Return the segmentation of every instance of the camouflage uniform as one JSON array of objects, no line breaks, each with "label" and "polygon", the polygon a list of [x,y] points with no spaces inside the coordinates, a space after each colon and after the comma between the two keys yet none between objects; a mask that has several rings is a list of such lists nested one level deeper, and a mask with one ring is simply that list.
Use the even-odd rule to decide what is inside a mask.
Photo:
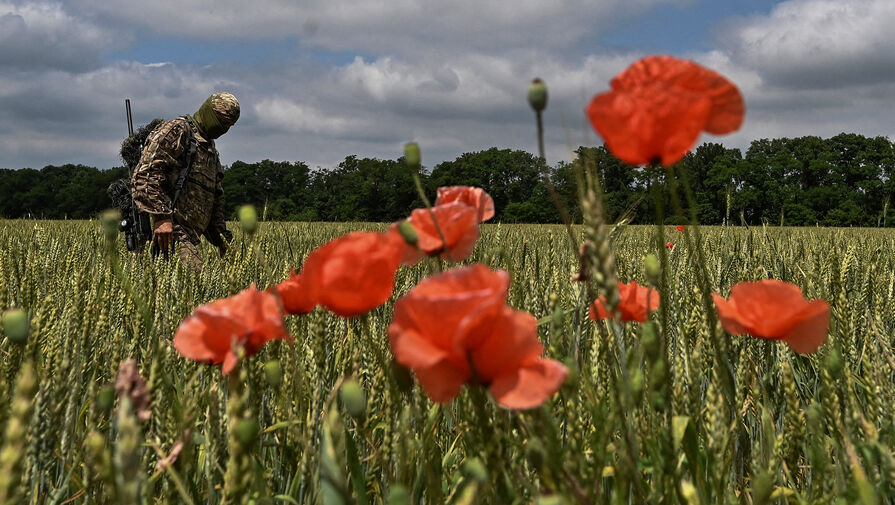
[{"label": "camouflage uniform", "polygon": [[[223,172],[213,138],[225,132],[239,117],[239,105],[234,96],[228,93],[214,93],[202,107],[210,106],[220,123],[214,130],[203,126],[199,120],[202,109],[193,116],[185,116],[162,123],[148,137],[139,163],[132,174],[133,197],[137,206],[157,219],[171,218],[173,213],[173,239],[181,244],[180,261],[200,269],[203,261],[196,248],[203,234],[209,242],[220,248],[226,246],[222,236],[228,239],[232,236],[225,226],[225,216],[222,204],[223,189],[222,184]],[[181,172],[186,166],[191,131],[197,145],[196,153],[189,173],[173,208],[172,203],[176,185]],[[209,130],[218,135],[208,135]]]}]

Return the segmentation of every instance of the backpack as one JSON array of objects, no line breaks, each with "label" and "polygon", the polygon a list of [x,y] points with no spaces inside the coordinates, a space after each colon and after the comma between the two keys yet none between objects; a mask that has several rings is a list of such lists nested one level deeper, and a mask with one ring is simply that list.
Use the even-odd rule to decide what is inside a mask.
[{"label": "backpack", "polygon": [[[125,235],[126,246],[129,251],[139,251],[148,242],[152,239],[153,230],[149,215],[138,208],[133,199],[131,177],[114,180],[107,189],[107,193],[111,200],[114,207],[120,210],[122,218],[119,228]],[[158,118],[137,129],[134,133],[123,140],[120,149],[120,157],[128,168],[131,176],[139,163],[148,137],[165,120]],[[184,185],[196,155],[197,143],[193,135],[193,126],[191,121],[187,120],[190,136],[189,148],[185,154],[184,165],[185,169],[181,171],[175,186],[175,191],[172,201],[173,208]]]}]

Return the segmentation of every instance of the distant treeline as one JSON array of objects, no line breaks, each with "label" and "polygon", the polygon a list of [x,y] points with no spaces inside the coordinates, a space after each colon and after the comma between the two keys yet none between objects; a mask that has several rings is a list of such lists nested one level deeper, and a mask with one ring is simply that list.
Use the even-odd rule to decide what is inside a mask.
[{"label": "distant treeline", "polygon": [[[674,169],[688,179],[699,220],[706,224],[730,223],[841,226],[894,226],[895,216],[895,145],[886,138],[844,133],[831,138],[809,137],[753,140],[746,153],[707,142],[688,154]],[[224,170],[225,205],[232,217],[240,204],[253,203],[271,220],[391,222],[407,216],[412,209],[423,206],[403,160],[381,160],[349,156],[335,168],[311,170],[304,162],[263,161],[255,163],[235,162]],[[575,222],[580,222],[575,163],[562,162],[544,167],[539,158],[525,151],[494,148],[462,155],[453,161],[442,162],[421,175],[431,199],[440,185],[469,185],[482,187],[494,198],[497,222],[556,223],[561,219],[542,175],[546,172],[558,197]],[[125,167],[103,170],[81,165],[67,165],[30,169],[0,169],[0,217],[90,218],[111,205],[105,191],[110,182],[127,174]],[[667,223],[684,222],[690,211],[682,186],[679,198],[684,207],[683,216],[675,210],[665,179],[666,171],[632,167],[617,160],[603,147],[577,149],[577,160],[596,169],[603,183],[608,218],[629,217],[634,224],[655,222],[654,188],[661,194]]]}]

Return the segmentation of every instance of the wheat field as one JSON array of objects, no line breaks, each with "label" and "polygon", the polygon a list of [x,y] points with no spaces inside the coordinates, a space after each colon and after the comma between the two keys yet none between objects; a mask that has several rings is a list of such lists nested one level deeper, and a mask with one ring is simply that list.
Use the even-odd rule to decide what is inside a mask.
[{"label": "wheat field", "polygon": [[[0,333],[0,503],[7,504],[305,504],[462,504],[719,503],[878,504],[895,502],[895,231],[870,229],[706,227],[686,239],[671,227],[662,233],[676,246],[667,252],[666,285],[660,309],[653,316],[666,344],[657,358],[643,347],[644,324],[622,323],[619,339],[607,323],[588,319],[589,289],[569,280],[580,268],[565,227],[545,225],[486,225],[470,260],[511,273],[509,305],[537,316],[546,356],[565,362],[571,371],[562,389],[542,407],[518,412],[501,409],[478,387],[468,387],[450,404],[433,404],[407,371],[393,364],[387,334],[394,301],[435,269],[452,267],[431,262],[399,269],[392,301],[360,317],[345,320],[321,309],[285,320],[294,342],[272,342],[227,378],[216,368],[181,358],[170,344],[176,327],[196,306],[255,285],[263,289],[282,281],[316,246],[354,229],[384,230],[381,224],[264,223],[253,237],[238,232],[225,260],[203,245],[206,267],[199,273],[170,262],[125,252],[120,236],[111,251],[98,221],[0,221],[0,310],[23,308],[31,319],[27,343],[17,343]],[[832,316],[827,342],[814,355],[797,355],[782,343],[725,334],[709,310],[698,274],[702,270],[712,291],[725,295],[737,281],[772,278],[800,285],[807,298],[828,300]],[[620,226],[608,232],[619,280],[650,284],[643,257],[658,252],[654,227]],[[147,384],[150,401],[142,406],[118,397],[113,388],[121,364],[131,358]]]}]

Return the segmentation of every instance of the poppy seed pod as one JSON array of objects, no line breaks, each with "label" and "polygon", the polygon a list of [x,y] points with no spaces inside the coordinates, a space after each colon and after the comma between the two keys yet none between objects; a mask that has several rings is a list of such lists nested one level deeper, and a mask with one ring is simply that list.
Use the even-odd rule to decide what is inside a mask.
[{"label": "poppy seed pod", "polygon": [[110,385],[103,385],[98,391],[96,397],[96,406],[100,411],[107,412],[111,410],[114,405],[116,394],[114,387]]},{"label": "poppy seed pod", "polygon": [[339,395],[342,403],[348,411],[350,415],[356,419],[363,419],[365,415],[366,405],[366,399],[365,394],[358,381],[353,378],[349,378],[343,382],[340,388]]},{"label": "poppy seed pod", "polygon": [[528,100],[531,107],[538,112],[542,111],[546,108],[548,97],[547,88],[544,82],[539,78],[535,78],[530,85],[528,91]]},{"label": "poppy seed pod", "polygon": [[412,224],[406,220],[399,223],[398,222],[397,229],[399,233],[406,243],[412,246],[416,246],[418,241],[418,236],[416,231]]},{"label": "poppy seed pod", "polygon": [[19,344],[24,344],[28,337],[30,329],[30,323],[28,315],[23,309],[10,309],[5,312],[2,317],[2,324],[3,330],[10,341]]},{"label": "poppy seed pod", "polygon": [[258,218],[255,206],[246,204],[240,207],[238,211],[238,217],[240,225],[244,232],[250,235],[255,233],[258,227]]},{"label": "poppy seed pod", "polygon": [[405,161],[408,167],[414,170],[418,170],[421,165],[421,155],[420,148],[418,144],[414,142],[409,143],[405,144]]},{"label": "poppy seed pod", "polygon": [[265,363],[264,368],[265,377],[269,385],[275,388],[281,384],[283,375],[282,368],[278,360],[273,360]]},{"label": "poppy seed pod", "polygon": [[256,440],[260,431],[260,425],[258,421],[254,419],[241,419],[237,421],[235,428],[235,434],[238,441],[244,446],[252,445]]},{"label": "poppy seed pod", "polygon": [[647,277],[652,283],[657,283],[660,278],[661,272],[661,265],[656,255],[651,253],[644,257],[644,265]]},{"label": "poppy seed pod", "polygon": [[121,214],[119,210],[115,209],[108,209],[100,214],[100,221],[105,239],[109,242],[114,242],[118,235],[121,222]]}]

